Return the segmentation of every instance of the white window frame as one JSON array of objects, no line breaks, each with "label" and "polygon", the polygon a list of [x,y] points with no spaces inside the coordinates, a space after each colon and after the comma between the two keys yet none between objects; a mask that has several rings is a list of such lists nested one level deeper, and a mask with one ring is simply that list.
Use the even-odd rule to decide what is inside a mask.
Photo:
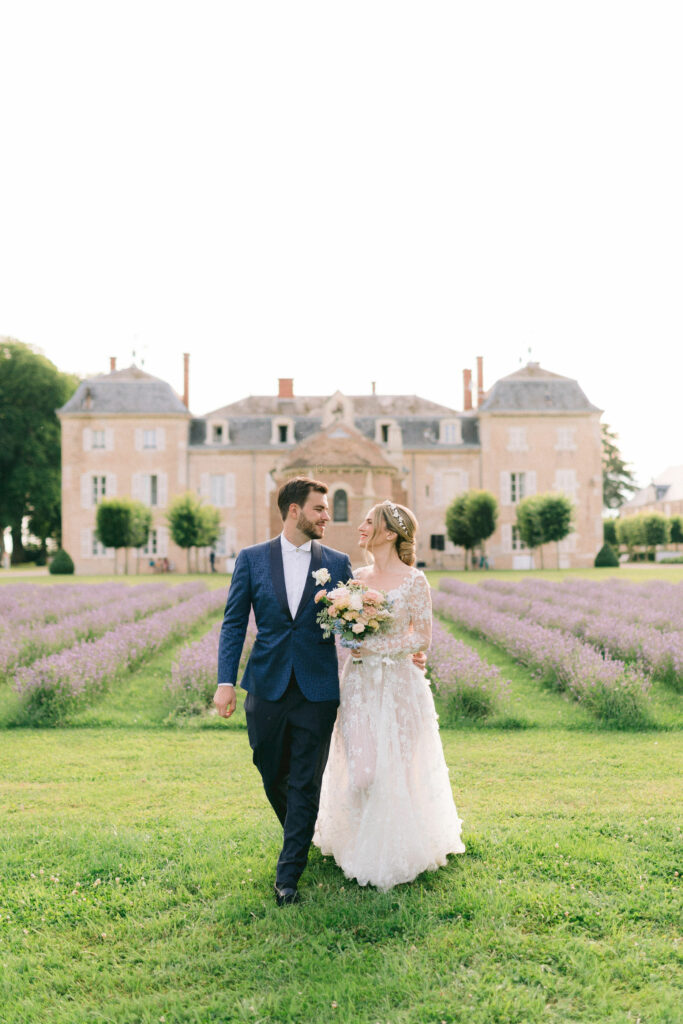
[{"label": "white window frame", "polygon": [[209,475],[209,503],[218,508],[222,508],[226,507],[226,481],[225,474],[221,473],[213,473]]},{"label": "white window frame", "polygon": [[102,428],[93,429],[91,433],[91,450],[106,450],[107,446],[106,430]]},{"label": "white window frame", "polygon": [[102,500],[106,499],[108,495],[107,490],[107,474],[91,474],[91,507],[96,507]]},{"label": "white window frame", "polygon": [[142,441],[143,450],[158,450],[158,445],[157,432],[156,428],[143,428],[143,443]]},{"label": "white window frame", "polygon": [[529,450],[528,444],[527,431],[526,427],[515,426],[508,428],[508,440],[507,451],[523,452]]},{"label": "white window frame", "polygon": [[[330,503],[332,515],[332,522],[336,524],[343,525],[348,524],[350,521],[349,517],[350,511],[350,502],[348,488],[344,486],[339,486],[334,489],[331,495],[331,501]],[[338,519],[334,518],[334,504],[337,493],[344,493],[346,498],[346,519]]]},{"label": "white window frame", "polygon": [[[280,447],[294,442],[294,422],[291,418],[283,417],[278,417],[273,420],[272,425],[271,443],[276,446]],[[286,438],[284,441],[280,440],[280,428],[286,428]]]},{"label": "white window frame", "polygon": [[142,549],[142,554],[146,556],[157,556],[159,553],[159,533],[158,528],[154,527],[150,529],[147,544]]},{"label": "white window frame", "polygon": [[554,490],[575,501],[577,496],[578,484],[576,471],[572,468],[566,469],[556,469],[555,473]]},{"label": "white window frame", "polygon": [[555,450],[560,451],[575,451],[577,447],[576,440],[576,428],[572,427],[558,427],[556,430],[556,439]]},{"label": "white window frame", "polygon": [[511,524],[511,536],[510,541],[511,551],[514,553],[522,551],[528,551],[529,549],[519,534],[519,530],[516,524]]},{"label": "white window frame", "polygon": [[444,444],[462,444],[462,424],[460,419],[445,419],[440,421],[439,428],[439,443]]}]

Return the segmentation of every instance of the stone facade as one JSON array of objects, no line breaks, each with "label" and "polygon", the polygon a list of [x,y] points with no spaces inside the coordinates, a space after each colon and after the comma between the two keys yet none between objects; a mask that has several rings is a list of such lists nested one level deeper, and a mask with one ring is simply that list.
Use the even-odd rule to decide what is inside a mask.
[{"label": "stone facade", "polygon": [[[104,551],[94,537],[95,505],[102,496],[131,496],[144,501],[153,508],[154,533],[140,563],[145,571],[166,557],[175,568],[185,567],[185,555],[171,543],[164,516],[174,496],[190,490],[220,509],[223,532],[218,548],[219,560],[276,534],[280,528],[274,493],[285,478],[305,473],[327,482],[333,520],[326,533],[326,542],[357,557],[356,526],[373,503],[388,497],[412,507],[420,523],[418,561],[431,568],[463,568],[463,552],[445,539],[445,510],[455,496],[472,487],[490,490],[500,502],[499,528],[487,544],[489,562],[497,568],[527,568],[532,560],[519,544],[514,527],[516,501],[527,494],[557,490],[568,494],[575,503],[575,532],[560,546],[559,557],[562,567],[590,566],[602,542],[602,496],[600,410],[591,405],[575,381],[553,374],[532,363],[484,391],[480,361],[477,409],[472,408],[471,376],[466,372],[463,412],[412,395],[294,396],[293,380],[280,380],[278,395],[248,397],[200,417],[192,417],[187,408],[187,364],[184,403],[167,384],[135,367],[86,380],[59,413],[62,424],[63,496],[63,541],[80,573],[113,572],[113,552]],[[546,565],[556,565],[556,555],[547,554]]]}]

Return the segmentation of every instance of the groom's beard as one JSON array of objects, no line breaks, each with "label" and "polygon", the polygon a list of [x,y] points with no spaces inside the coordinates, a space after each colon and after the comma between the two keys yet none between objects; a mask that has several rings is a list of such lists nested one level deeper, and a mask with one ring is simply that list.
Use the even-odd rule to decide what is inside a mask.
[{"label": "groom's beard", "polygon": [[301,512],[297,521],[297,529],[306,536],[312,539],[319,539],[324,535],[325,523],[313,523],[306,518],[302,512]]}]

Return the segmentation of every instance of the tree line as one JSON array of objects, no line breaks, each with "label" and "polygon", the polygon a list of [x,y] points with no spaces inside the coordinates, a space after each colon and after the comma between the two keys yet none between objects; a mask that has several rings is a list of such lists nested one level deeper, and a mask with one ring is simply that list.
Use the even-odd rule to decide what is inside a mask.
[{"label": "tree line", "polygon": [[[449,539],[453,544],[465,549],[465,568],[469,567],[472,554],[477,548],[480,553],[479,564],[487,564],[485,548],[485,542],[495,531],[498,519],[498,504],[494,494],[483,490],[470,490],[454,499],[446,513],[446,528]],[[516,507],[516,527],[520,540],[532,552],[539,548],[542,569],[544,565],[543,545],[552,542],[558,543],[557,559],[559,568],[559,542],[572,532],[573,503],[564,494],[548,493],[526,497]]]}]

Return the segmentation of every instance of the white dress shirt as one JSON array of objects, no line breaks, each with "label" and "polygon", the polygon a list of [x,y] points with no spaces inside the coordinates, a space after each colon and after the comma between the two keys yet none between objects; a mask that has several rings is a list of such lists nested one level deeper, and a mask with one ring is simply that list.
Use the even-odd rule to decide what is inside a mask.
[{"label": "white dress shirt", "polygon": [[284,577],[288,603],[292,617],[295,617],[300,602],[310,569],[311,557],[311,540],[298,547],[287,540],[283,533],[280,537],[283,563]]}]

